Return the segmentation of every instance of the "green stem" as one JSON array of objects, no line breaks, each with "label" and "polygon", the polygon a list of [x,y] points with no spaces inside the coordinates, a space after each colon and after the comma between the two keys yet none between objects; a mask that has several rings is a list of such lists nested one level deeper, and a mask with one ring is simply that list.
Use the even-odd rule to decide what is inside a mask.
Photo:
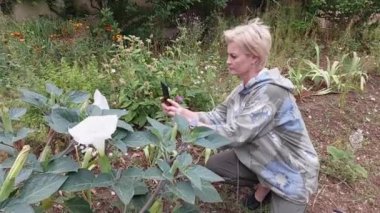
[{"label": "green stem", "polygon": [[21,151],[18,155],[9,172],[6,178],[1,187],[0,192],[0,202],[1,202],[7,199],[13,190],[15,180],[18,175],[23,167],[27,159],[28,155],[30,151],[30,147],[29,145],[25,145],[22,149]]},{"label": "green stem", "polygon": [[109,160],[107,156],[103,155],[99,155],[98,161],[100,165],[101,172],[106,173],[110,173],[112,170],[112,168]]},{"label": "green stem", "polygon": [[151,206],[154,201],[154,200],[163,187],[165,186],[166,182],[161,180],[158,185],[156,189],[153,194],[152,193],[148,200],[145,204],[142,209],[140,209],[139,213],[145,213],[146,210]]},{"label": "green stem", "polygon": [[11,126],[11,121],[8,110],[6,107],[2,107],[0,111],[0,115],[2,120],[5,132],[9,132],[12,133],[13,131],[12,124]]}]

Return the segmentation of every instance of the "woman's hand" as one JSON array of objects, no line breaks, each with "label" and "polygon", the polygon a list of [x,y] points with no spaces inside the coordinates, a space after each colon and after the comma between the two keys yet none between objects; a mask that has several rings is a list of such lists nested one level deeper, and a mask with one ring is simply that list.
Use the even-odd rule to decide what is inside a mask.
[{"label": "woman's hand", "polygon": [[181,112],[184,108],[179,104],[173,100],[169,99],[167,99],[167,102],[170,103],[170,105],[166,104],[166,102],[162,102],[161,105],[163,109],[164,113],[172,117]]},{"label": "woman's hand", "polygon": [[196,112],[194,112],[182,107],[180,104],[175,101],[171,99],[167,99],[167,102],[171,103],[168,105],[163,102],[161,105],[163,109],[164,113],[172,117],[176,115],[179,115],[184,117],[189,121],[191,121],[195,119],[198,120],[198,113]]}]

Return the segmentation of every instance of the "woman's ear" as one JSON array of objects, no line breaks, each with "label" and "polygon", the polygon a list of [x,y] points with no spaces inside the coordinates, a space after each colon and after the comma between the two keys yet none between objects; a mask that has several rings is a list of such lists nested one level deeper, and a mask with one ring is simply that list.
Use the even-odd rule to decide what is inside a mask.
[{"label": "woman's ear", "polygon": [[252,60],[252,65],[257,65],[261,62],[260,61],[259,57],[255,56],[251,56],[253,57]]}]

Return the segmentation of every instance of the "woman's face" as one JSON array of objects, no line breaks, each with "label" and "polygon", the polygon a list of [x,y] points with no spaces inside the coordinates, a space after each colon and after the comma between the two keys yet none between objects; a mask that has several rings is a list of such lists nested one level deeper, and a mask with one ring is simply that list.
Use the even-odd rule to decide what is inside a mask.
[{"label": "woman's face", "polygon": [[247,80],[244,78],[250,77],[251,75],[251,71],[255,70],[255,65],[258,59],[257,58],[241,49],[239,45],[235,42],[231,41],[233,42],[228,43],[227,48],[227,63],[229,71],[231,74],[239,76],[242,80]]}]

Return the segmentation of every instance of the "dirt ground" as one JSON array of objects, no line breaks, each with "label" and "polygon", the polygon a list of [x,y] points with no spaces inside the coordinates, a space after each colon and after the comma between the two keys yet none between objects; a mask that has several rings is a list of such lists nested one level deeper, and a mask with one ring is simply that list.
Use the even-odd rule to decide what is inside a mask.
[{"label": "dirt ground", "polygon": [[320,96],[313,96],[304,100],[299,104],[311,137],[318,152],[321,158],[325,158],[327,145],[342,143],[349,143],[349,136],[359,129],[363,131],[364,139],[363,146],[355,151],[356,160],[368,171],[368,179],[356,182],[349,185],[332,177],[321,173],[319,180],[319,187],[318,192],[314,195],[309,203],[308,212],[380,212],[380,123],[380,75],[370,75],[365,90],[362,94],[358,93],[349,93],[344,101],[339,94]]}]

